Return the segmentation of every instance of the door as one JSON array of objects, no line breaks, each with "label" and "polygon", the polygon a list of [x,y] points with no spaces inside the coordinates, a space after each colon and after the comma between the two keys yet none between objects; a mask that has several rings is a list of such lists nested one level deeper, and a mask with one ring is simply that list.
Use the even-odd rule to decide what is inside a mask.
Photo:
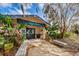
[{"label": "door", "polygon": [[26,38],[29,39],[35,39],[35,29],[33,28],[26,28]]},{"label": "door", "polygon": [[23,42],[25,39],[26,41],[26,28],[22,28],[24,29],[21,29],[22,37]]}]

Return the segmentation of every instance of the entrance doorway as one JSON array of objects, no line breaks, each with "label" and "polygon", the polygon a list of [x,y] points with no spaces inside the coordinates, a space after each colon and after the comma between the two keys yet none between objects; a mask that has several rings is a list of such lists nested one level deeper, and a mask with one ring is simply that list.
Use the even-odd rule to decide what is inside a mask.
[{"label": "entrance doorway", "polygon": [[26,28],[26,38],[29,39],[35,39],[35,29],[33,28]]}]

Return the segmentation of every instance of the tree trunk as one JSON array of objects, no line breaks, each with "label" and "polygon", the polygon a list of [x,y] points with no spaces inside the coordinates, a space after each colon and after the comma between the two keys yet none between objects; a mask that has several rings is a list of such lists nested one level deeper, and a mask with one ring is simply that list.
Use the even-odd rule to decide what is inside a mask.
[{"label": "tree trunk", "polygon": [[67,31],[66,24],[65,18],[62,23],[64,25],[62,25],[60,30],[61,34],[61,38],[65,37],[64,36],[64,33]]}]

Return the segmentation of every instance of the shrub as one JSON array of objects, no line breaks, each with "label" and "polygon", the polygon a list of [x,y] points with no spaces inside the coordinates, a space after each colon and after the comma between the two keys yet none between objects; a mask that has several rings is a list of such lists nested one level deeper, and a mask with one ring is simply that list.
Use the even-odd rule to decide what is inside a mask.
[{"label": "shrub", "polygon": [[6,43],[4,46],[4,50],[11,50],[13,47],[13,43]]},{"label": "shrub", "polygon": [[64,37],[67,37],[74,36],[74,33],[72,32],[65,32],[64,35]]},{"label": "shrub", "polygon": [[4,38],[1,34],[0,36],[0,48],[3,48],[4,42]]},{"label": "shrub", "polygon": [[53,23],[52,26],[50,26],[47,28],[49,36],[53,38],[59,38],[60,36],[60,31],[58,30],[59,28],[59,26],[57,22],[55,23]]},{"label": "shrub", "polygon": [[60,31],[56,30],[52,31],[51,31],[49,35],[53,38],[59,38],[60,36]]}]

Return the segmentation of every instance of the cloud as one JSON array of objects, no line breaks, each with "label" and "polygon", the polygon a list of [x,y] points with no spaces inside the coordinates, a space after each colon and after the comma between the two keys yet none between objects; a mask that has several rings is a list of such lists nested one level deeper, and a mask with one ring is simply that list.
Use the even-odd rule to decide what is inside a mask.
[{"label": "cloud", "polygon": [[30,9],[32,6],[32,4],[30,3],[27,4],[27,9]]},{"label": "cloud", "polygon": [[32,5],[31,3],[22,3],[23,6],[25,10],[28,9],[29,9],[33,6]]},{"label": "cloud", "polygon": [[13,11],[11,11],[7,14],[12,15],[18,15],[18,13],[17,12],[12,10]]},{"label": "cloud", "polygon": [[[17,14],[21,14],[22,16],[22,13],[23,15],[22,10],[15,8]],[[27,11],[25,11],[26,16],[27,14],[30,15],[31,13]]]},{"label": "cloud", "polygon": [[[9,12],[10,10],[9,14],[14,15],[23,15],[22,10],[15,8],[14,7],[15,10],[10,9]],[[27,11],[25,13],[26,15],[30,15],[31,13]]]},{"label": "cloud", "polygon": [[11,7],[13,5],[10,3],[0,3],[0,7],[4,7],[3,8],[7,7]]},{"label": "cloud", "polygon": [[31,15],[31,13],[29,12],[24,13],[27,15]]},{"label": "cloud", "polygon": [[44,5],[44,3],[39,3],[38,5],[40,9],[43,9]]},{"label": "cloud", "polygon": [[[0,12],[0,13],[13,15],[22,15],[23,14],[21,9],[19,9],[16,7],[11,6],[14,4],[8,3],[0,3],[0,6],[1,10],[5,9],[3,10],[7,9],[7,11]],[[24,3],[24,4],[25,9],[28,8],[26,9],[30,9],[32,5],[31,3],[28,4]],[[25,10],[25,15],[26,13],[26,15],[30,15],[31,13],[30,12]]]},{"label": "cloud", "polygon": [[21,10],[16,8],[14,8],[17,14],[23,14]]}]

